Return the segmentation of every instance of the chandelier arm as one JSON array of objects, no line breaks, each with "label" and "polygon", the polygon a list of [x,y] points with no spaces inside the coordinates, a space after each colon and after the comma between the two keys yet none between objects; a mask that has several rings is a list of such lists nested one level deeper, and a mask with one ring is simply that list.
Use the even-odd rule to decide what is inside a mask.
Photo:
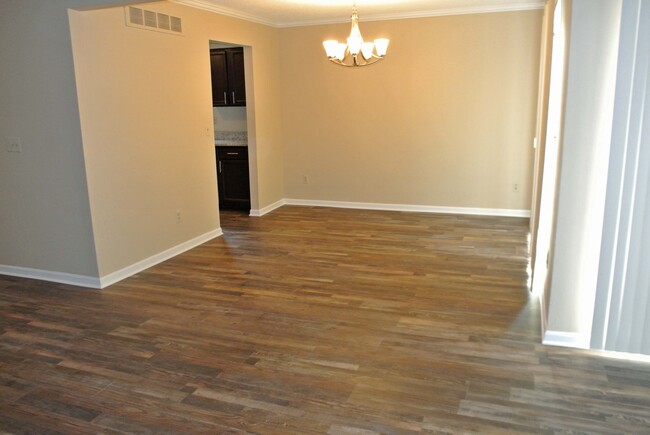
[{"label": "chandelier arm", "polygon": [[346,67],[358,67],[369,66],[374,64],[385,58],[381,57],[375,56],[375,58],[365,62],[367,63],[359,63],[353,64],[345,63],[335,58],[328,58],[328,60],[338,65]]},{"label": "chandelier arm", "polygon": [[385,56],[379,56],[373,53],[372,53],[371,57],[367,59],[364,56],[363,58],[366,62],[370,62],[372,59],[376,59],[371,62],[373,63],[377,62],[377,61],[385,58]]}]

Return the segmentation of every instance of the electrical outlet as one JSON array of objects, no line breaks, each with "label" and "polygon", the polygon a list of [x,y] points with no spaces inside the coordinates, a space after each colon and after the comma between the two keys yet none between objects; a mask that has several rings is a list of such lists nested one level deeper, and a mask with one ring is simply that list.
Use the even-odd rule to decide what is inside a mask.
[{"label": "electrical outlet", "polygon": [[182,223],[182,214],[180,210],[176,210],[176,223],[178,224]]},{"label": "electrical outlet", "polygon": [[309,181],[307,175],[303,175],[303,184],[309,184]]},{"label": "electrical outlet", "polygon": [[22,152],[21,139],[18,137],[8,137],[7,140],[7,152],[20,153]]},{"label": "electrical outlet", "polygon": [[513,186],[513,191],[515,192],[519,192],[519,185],[518,183],[514,183]]}]

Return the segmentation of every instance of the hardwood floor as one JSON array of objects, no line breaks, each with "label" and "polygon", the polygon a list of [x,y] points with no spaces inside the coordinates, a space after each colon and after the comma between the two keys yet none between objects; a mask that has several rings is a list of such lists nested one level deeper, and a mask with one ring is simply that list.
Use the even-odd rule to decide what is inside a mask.
[{"label": "hardwood floor", "polygon": [[401,433],[650,433],[650,365],[609,359],[592,352],[540,346],[539,306],[527,291],[527,220],[521,219],[314,208],[285,206],[262,218],[250,218],[234,213],[222,213],[223,236],[102,291],[0,276],[0,433],[317,433],[342,434]]}]

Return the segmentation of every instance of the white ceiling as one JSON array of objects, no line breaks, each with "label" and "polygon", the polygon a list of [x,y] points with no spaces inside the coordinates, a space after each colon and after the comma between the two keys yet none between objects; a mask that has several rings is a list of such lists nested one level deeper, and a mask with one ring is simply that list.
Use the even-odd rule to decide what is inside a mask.
[{"label": "white ceiling", "polygon": [[[231,16],[278,27],[284,27],[331,23],[348,22],[354,0],[171,0],[179,3]],[[495,12],[534,9],[542,8],[547,0],[355,0],[361,21],[406,18],[473,13]]]}]

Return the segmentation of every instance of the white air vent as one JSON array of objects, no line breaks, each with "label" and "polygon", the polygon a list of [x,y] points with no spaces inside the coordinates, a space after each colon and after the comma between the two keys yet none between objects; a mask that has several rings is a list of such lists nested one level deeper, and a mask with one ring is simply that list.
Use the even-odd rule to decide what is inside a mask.
[{"label": "white air vent", "polygon": [[158,27],[161,29],[167,30],[171,30],[170,27],[170,19],[169,15],[159,13],[157,14],[158,18]]},{"label": "white air vent", "polygon": [[144,22],[145,26],[157,28],[158,27],[157,22],[157,17],[155,12],[144,10]]},{"label": "white air vent", "polygon": [[172,16],[165,14],[130,6],[125,8],[126,22],[126,26],[149,30],[153,30],[170,34],[182,34],[182,22],[181,18]]},{"label": "white air vent", "polygon": [[182,33],[182,28],[181,19],[177,17],[170,17],[171,21],[171,30],[174,32]]},{"label": "white air vent", "polygon": [[144,25],[143,10],[138,8],[133,7],[129,7],[129,22],[133,24],[140,25]]}]

